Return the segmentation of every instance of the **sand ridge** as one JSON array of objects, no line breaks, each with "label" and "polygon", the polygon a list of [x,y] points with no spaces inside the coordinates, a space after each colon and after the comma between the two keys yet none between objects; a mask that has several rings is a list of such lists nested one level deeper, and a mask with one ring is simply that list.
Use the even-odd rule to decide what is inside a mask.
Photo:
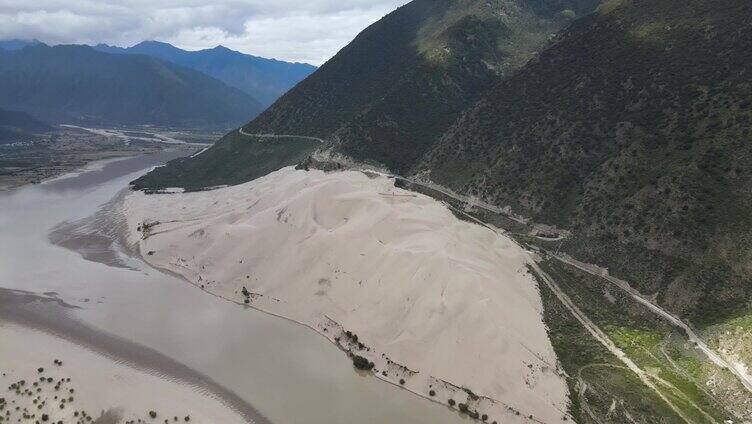
[{"label": "sand ridge", "polygon": [[243,185],[202,192],[163,195],[129,194],[123,201],[131,241],[151,265],[180,275],[208,292],[308,325],[351,354],[361,356],[374,364],[373,374],[439,402],[467,405],[468,411],[488,415],[488,422],[563,422],[567,417],[567,389],[542,321],[542,307],[535,280],[526,271],[527,256],[519,246],[484,227],[459,220],[440,201],[395,188],[390,178],[353,171],[330,173],[284,169]]}]

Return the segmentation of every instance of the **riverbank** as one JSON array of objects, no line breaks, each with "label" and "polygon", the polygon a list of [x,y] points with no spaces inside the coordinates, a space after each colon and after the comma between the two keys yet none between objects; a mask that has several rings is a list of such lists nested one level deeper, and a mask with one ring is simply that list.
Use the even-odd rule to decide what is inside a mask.
[{"label": "riverbank", "polygon": [[7,342],[0,343],[0,355],[3,359],[0,369],[0,381],[4,387],[11,388],[3,396],[8,422],[26,417],[39,421],[86,422],[86,417],[92,417],[96,422],[115,423],[130,421],[156,422],[177,417],[182,422],[208,423],[212,422],[233,423],[248,422],[217,400],[198,392],[192,387],[168,380],[162,376],[149,374],[112,360],[80,346],[43,332],[0,321],[0,339]]},{"label": "riverbank", "polygon": [[183,149],[189,151],[199,150],[213,140],[214,134],[160,132],[156,130],[138,129],[134,130],[94,129],[69,126],[59,126],[49,133],[41,135],[31,141],[0,145],[0,192],[17,188],[30,184],[37,184],[84,169],[92,164],[108,160],[114,160],[146,154],[153,154],[166,150]]},{"label": "riverbank", "polygon": [[129,194],[124,201],[130,240],[152,266],[178,274],[201,289],[221,297],[299,322],[325,336],[377,377],[441,403],[447,404],[492,422],[566,422],[567,391],[541,318],[541,305],[536,283],[526,272],[526,255],[517,245],[483,227],[457,219],[445,206],[430,198],[395,188],[391,179],[357,172],[305,172],[286,168],[249,183],[207,192],[161,195]]},{"label": "riverbank", "polygon": [[[45,396],[54,400],[68,391],[55,388],[55,393],[41,393],[44,387],[32,383],[39,377],[32,372],[38,369],[57,369],[44,364],[51,361],[58,367],[63,366],[57,361],[63,361],[67,366],[65,379],[72,378],[77,383],[84,381],[86,387],[77,398],[86,400],[76,404],[91,414],[111,409],[124,417],[145,418],[139,408],[150,407],[147,411],[172,408],[176,413],[181,408],[194,412],[193,418],[204,418],[197,422],[212,422],[221,418],[220,422],[250,422],[258,424],[268,424],[268,420],[248,403],[210,378],[155,350],[96,329],[77,319],[74,313],[82,308],[66,302],[54,293],[36,294],[24,291],[0,288],[0,336],[13,342],[0,347],[0,370],[14,380],[8,386],[23,380],[29,384],[16,395]],[[71,420],[72,409],[48,414],[51,418],[61,414]],[[33,387],[39,394],[23,393]],[[103,397],[97,392],[108,391],[113,392]]]}]

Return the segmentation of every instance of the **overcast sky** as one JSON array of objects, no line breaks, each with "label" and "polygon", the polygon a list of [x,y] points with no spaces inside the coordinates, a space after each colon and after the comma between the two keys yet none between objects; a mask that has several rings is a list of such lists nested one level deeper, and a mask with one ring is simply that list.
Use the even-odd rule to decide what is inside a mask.
[{"label": "overcast sky", "polygon": [[0,0],[0,39],[38,39],[49,44],[77,43],[82,44],[96,44],[100,42],[122,46],[129,46],[144,40],[156,40],[168,42],[182,48],[193,50],[221,45],[250,54],[291,61],[299,61],[320,65],[342,48],[364,28],[410,0],[108,0]]}]

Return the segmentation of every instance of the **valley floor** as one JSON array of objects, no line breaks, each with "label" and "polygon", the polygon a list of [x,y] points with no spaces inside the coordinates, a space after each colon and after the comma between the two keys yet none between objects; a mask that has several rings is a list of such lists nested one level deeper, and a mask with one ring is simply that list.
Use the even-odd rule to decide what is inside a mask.
[{"label": "valley floor", "polygon": [[50,133],[37,136],[30,140],[21,140],[15,143],[0,144],[0,191],[7,190],[30,184],[36,184],[84,168],[94,162],[159,152],[166,149],[177,150],[183,149],[194,150],[201,148],[217,138],[218,134],[204,134],[189,132],[177,132],[152,128],[120,129],[101,129],[62,125]]}]

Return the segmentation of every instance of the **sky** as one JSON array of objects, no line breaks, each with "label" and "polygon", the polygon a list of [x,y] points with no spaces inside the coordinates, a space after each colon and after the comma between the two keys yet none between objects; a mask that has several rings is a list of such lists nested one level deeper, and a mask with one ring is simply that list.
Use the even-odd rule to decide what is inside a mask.
[{"label": "sky", "polygon": [[220,45],[249,54],[289,61],[307,62],[319,66],[351,41],[361,30],[410,0],[0,0],[0,39],[37,39],[48,44],[94,44],[103,43],[120,46],[130,46],[144,40],[154,40],[167,42],[188,50],[210,48]]}]

